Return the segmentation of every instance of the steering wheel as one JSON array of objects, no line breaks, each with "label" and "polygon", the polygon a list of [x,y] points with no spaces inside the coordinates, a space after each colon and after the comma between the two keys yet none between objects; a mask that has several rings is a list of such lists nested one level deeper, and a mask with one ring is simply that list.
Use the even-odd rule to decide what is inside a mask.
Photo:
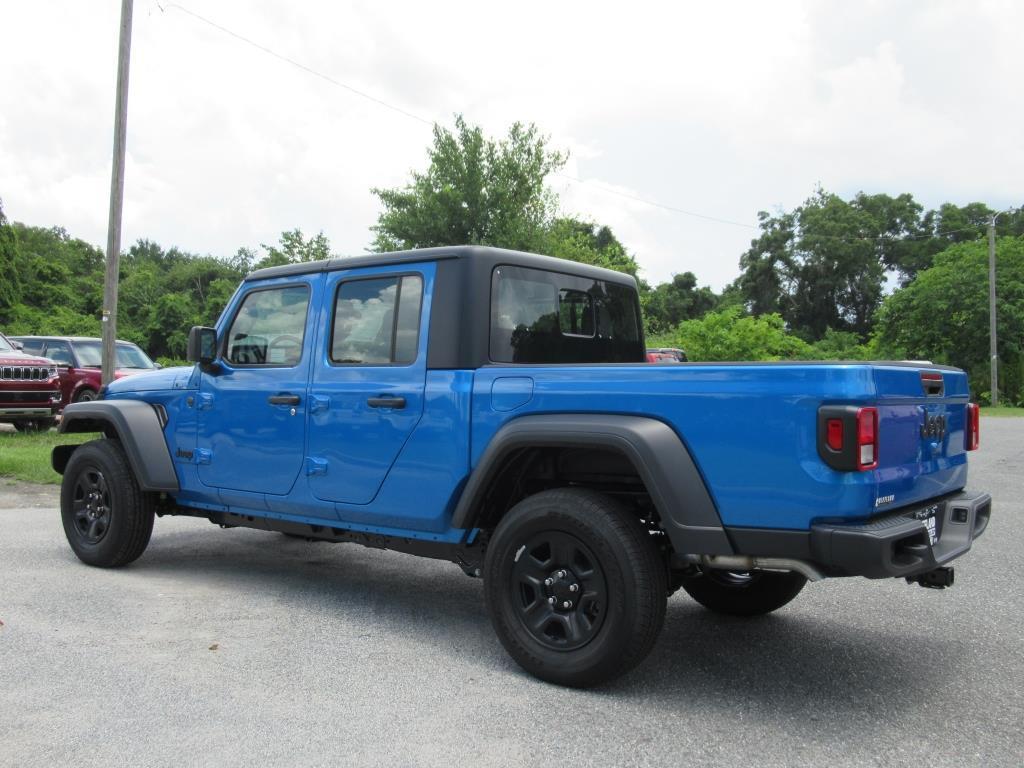
[{"label": "steering wheel", "polygon": [[271,352],[277,350],[284,350],[286,359],[290,362],[297,361],[301,355],[302,339],[292,335],[282,335],[275,338],[267,347],[267,354],[268,362],[272,357]]}]

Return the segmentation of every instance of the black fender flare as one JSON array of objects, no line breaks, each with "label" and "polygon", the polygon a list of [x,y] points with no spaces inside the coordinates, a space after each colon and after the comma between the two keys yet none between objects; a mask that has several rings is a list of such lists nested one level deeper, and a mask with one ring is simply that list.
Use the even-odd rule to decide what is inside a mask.
[{"label": "black fender flare", "polygon": [[472,528],[480,509],[480,503],[508,457],[517,450],[534,447],[602,447],[620,452],[630,460],[643,481],[660,516],[663,527],[677,554],[733,554],[734,550],[724,529],[717,509],[689,451],[677,433],[668,424],[649,417],[599,414],[544,414],[523,416],[506,424],[494,435],[468,479],[452,517],[452,528]]},{"label": "black fender flare", "polygon": [[[163,432],[163,425],[155,406],[138,400],[98,400],[71,404],[64,409],[59,429],[60,433],[103,432],[107,437],[119,439],[142,491],[173,492],[179,491],[179,484],[172,459]],[[54,448],[51,457],[52,467],[62,475],[77,445],[62,445]]]}]

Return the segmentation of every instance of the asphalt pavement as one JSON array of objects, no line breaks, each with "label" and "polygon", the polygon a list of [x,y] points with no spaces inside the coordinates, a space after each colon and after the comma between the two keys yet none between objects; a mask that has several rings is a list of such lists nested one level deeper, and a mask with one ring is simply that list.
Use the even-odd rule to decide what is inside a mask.
[{"label": "asphalt pavement", "polygon": [[671,598],[663,636],[646,662],[624,679],[596,691],[571,691],[536,681],[514,666],[491,631],[480,584],[449,564],[346,545],[310,543],[250,530],[223,530],[195,519],[158,519],[150,547],[135,565],[111,571],[85,567],[70,553],[60,524],[55,489],[0,481],[0,766],[249,766],[253,765],[550,766],[1000,766],[1024,766],[1024,459],[1024,419],[982,419],[982,450],[971,457],[971,488],[989,490],[995,499],[992,525],[957,567],[956,586],[939,592],[895,581],[837,579],[809,585],[793,603],[770,617],[743,620],[713,616],[681,593]]}]

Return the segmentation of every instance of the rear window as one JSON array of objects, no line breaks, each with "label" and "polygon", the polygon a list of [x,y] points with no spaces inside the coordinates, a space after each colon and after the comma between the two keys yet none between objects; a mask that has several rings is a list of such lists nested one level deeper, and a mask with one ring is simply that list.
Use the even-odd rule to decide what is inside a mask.
[{"label": "rear window", "polygon": [[636,293],[629,287],[603,281],[524,267],[498,266],[492,274],[491,306],[490,359],[496,362],[519,363],[590,363],[643,362],[645,358]]}]

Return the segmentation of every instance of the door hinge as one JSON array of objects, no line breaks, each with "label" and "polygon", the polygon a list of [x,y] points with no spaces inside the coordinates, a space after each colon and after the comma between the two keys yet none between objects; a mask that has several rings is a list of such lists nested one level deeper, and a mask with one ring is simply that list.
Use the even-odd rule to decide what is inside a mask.
[{"label": "door hinge", "polygon": [[212,452],[210,449],[198,448],[194,450],[193,460],[195,464],[210,464],[212,457]]},{"label": "door hinge", "polygon": [[306,473],[308,476],[319,475],[327,475],[328,464],[327,460],[321,457],[307,457],[306,462]]},{"label": "door hinge", "polygon": [[330,405],[330,396],[312,394],[309,398],[309,407],[310,413],[318,413],[327,410]]},{"label": "door hinge", "polygon": [[200,393],[198,400],[198,410],[208,410],[213,407],[214,396],[210,393]]}]

